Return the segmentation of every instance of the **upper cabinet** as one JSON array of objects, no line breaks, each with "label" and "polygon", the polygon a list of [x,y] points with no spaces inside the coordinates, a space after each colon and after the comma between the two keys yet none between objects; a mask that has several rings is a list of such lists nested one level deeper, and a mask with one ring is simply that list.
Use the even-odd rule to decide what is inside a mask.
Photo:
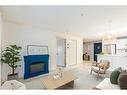
[{"label": "upper cabinet", "polygon": [[127,42],[127,38],[125,39],[118,39],[116,43],[116,53],[119,55],[123,55],[127,54],[125,51],[125,50],[127,47],[126,48]]},{"label": "upper cabinet", "polygon": [[116,43],[116,49],[125,49],[126,47],[127,42],[127,38],[125,39],[118,39]]}]

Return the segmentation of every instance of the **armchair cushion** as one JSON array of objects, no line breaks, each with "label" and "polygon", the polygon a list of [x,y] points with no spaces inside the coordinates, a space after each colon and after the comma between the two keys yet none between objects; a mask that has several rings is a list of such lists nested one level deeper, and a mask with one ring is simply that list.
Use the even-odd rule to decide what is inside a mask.
[{"label": "armchair cushion", "polygon": [[101,68],[97,67],[94,67],[93,65],[92,70],[97,73],[103,73],[101,74],[105,73],[105,70]]}]

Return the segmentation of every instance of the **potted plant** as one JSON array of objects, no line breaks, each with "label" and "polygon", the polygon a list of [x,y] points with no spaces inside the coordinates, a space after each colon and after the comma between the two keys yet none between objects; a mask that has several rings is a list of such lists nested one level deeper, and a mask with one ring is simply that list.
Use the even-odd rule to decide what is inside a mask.
[{"label": "potted plant", "polygon": [[6,47],[6,49],[2,51],[2,55],[1,60],[2,63],[8,64],[8,66],[10,66],[12,70],[12,73],[8,75],[8,80],[14,79],[18,79],[18,73],[15,73],[15,69],[20,66],[22,66],[17,63],[20,61],[21,61],[21,57],[20,53],[21,47],[16,45],[11,45],[8,47]]}]

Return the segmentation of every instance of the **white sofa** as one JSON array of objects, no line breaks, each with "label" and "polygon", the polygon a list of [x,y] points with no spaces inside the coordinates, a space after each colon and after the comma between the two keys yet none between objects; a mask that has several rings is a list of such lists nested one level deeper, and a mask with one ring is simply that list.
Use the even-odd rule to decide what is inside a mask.
[{"label": "white sofa", "polygon": [[109,78],[106,78],[96,86],[97,89],[104,90],[120,90],[120,89],[119,85],[113,84],[112,85]]},{"label": "white sofa", "polygon": [[5,82],[4,82],[0,88],[1,89],[10,90],[8,89],[13,90],[13,89],[16,90],[22,90],[26,89],[26,88],[25,84],[22,83],[16,80],[10,80]]}]

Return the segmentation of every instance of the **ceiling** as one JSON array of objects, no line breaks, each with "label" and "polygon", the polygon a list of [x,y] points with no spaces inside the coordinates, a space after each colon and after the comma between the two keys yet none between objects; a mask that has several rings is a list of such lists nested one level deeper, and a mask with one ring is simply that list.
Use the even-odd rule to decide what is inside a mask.
[{"label": "ceiling", "polygon": [[100,40],[102,36],[106,34],[106,35],[111,34],[117,36],[126,36],[127,34],[127,6],[1,6],[0,9],[2,12],[3,18],[10,21],[28,24],[35,25],[54,32],[64,32],[64,33],[68,32],[73,35],[74,35],[85,38],[84,39],[84,41]]}]

